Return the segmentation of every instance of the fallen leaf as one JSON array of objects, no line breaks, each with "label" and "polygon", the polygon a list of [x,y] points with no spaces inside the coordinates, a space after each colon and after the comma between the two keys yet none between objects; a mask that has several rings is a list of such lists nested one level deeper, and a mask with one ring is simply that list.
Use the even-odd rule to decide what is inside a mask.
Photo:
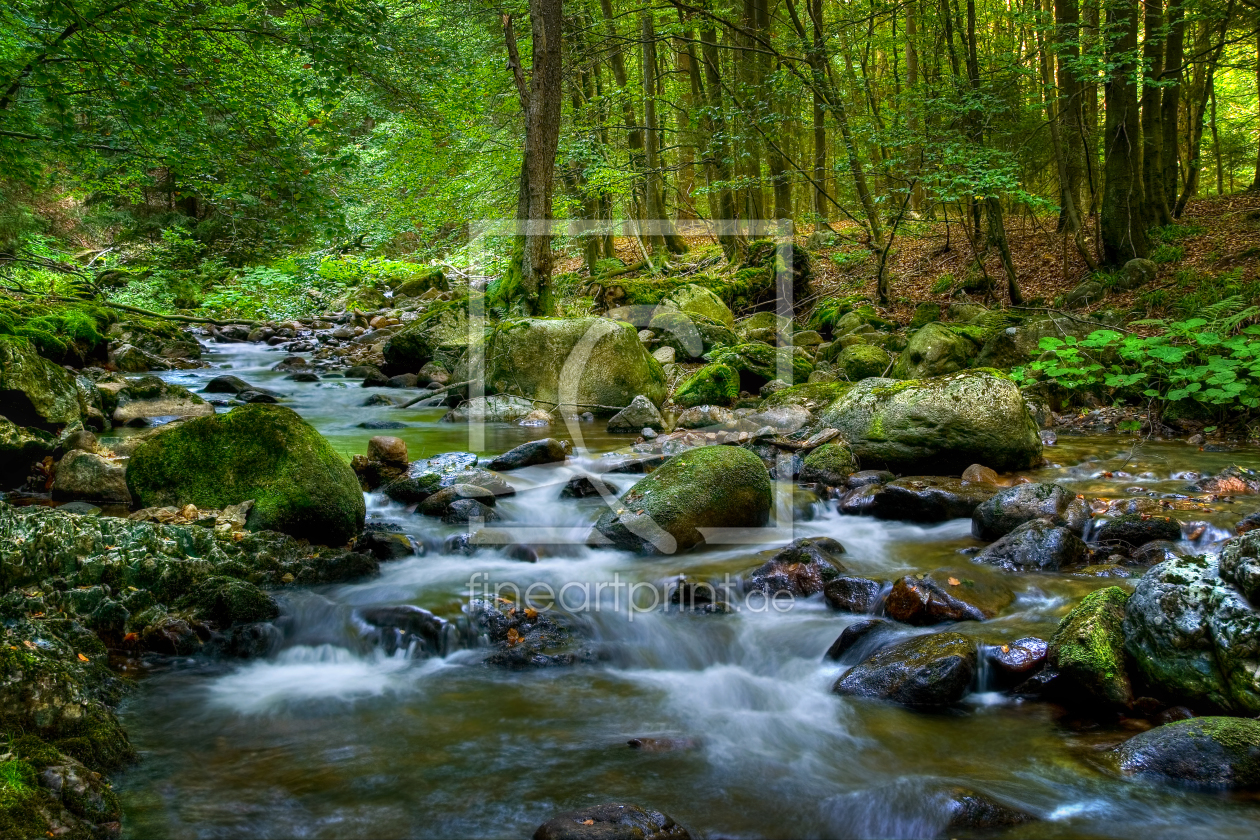
[{"label": "fallen leaf", "polygon": [[519,643],[523,639],[516,628],[510,628],[507,634],[506,640],[510,647]]},{"label": "fallen leaf", "polygon": [[962,583],[960,580],[954,577],[948,577],[948,584],[951,586],[958,586]]},{"label": "fallen leaf", "polygon": [[592,825],[594,824],[594,820],[592,819],[587,819],[582,822],[583,825]]},{"label": "fallen leaf", "polygon": [[83,662],[90,662],[90,658],[81,653],[77,654],[79,660]]},{"label": "fallen leaf", "polygon": [[538,611],[533,608],[527,608],[525,611],[525,615],[527,619],[532,620],[536,619],[538,616]]}]

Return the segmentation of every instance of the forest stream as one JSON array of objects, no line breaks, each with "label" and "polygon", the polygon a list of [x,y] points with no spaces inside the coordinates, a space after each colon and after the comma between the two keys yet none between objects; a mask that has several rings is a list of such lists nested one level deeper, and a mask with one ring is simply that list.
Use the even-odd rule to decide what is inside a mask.
[{"label": "forest stream", "polygon": [[[816,594],[782,610],[742,599],[731,614],[692,614],[661,608],[630,612],[606,590],[573,615],[595,653],[595,662],[516,671],[485,666],[478,649],[455,645],[442,657],[365,643],[362,609],[413,604],[452,620],[468,602],[472,574],[500,583],[647,582],[661,595],[680,573],[702,580],[743,575],[794,536],[827,536],[844,544],[843,564],[854,573],[883,580],[927,572],[956,579],[1003,606],[991,621],[960,622],[952,628],[990,645],[1033,635],[1048,640],[1066,612],[1101,581],[1069,573],[1015,574],[974,562],[969,520],[923,525],[838,514],[833,501],[797,506],[791,534],[768,546],[713,546],[681,556],[647,557],[581,545],[602,499],[558,499],[565,482],[594,460],[634,439],[585,422],[569,462],[515,470],[506,476],[517,492],[497,506],[506,526],[547,526],[576,543],[541,550],[537,563],[519,563],[492,552],[444,554],[444,541],[463,528],[420,517],[375,492],[367,497],[368,522],[396,524],[418,547],[413,556],[383,564],[380,576],[362,582],[283,591],[278,649],[259,661],[172,659],[144,677],[119,712],[142,761],[114,779],[123,804],[124,836],[133,838],[526,836],[555,812],[614,800],[651,804],[702,837],[933,837],[949,822],[946,803],[937,792],[956,785],[983,792],[1038,818],[1001,830],[1002,837],[1256,837],[1260,816],[1255,798],[1125,780],[1118,772],[1112,748],[1151,724],[1132,718],[1104,725],[993,689],[995,677],[983,664],[965,700],[946,711],[926,712],[830,693],[831,684],[849,667],[822,656],[843,629],[863,617],[835,612]],[[468,448],[467,426],[438,422],[446,410],[367,407],[358,381],[293,382],[271,369],[277,354],[260,344],[211,344],[204,368],[160,374],[196,392],[225,370],[274,391],[346,456],[363,452],[376,430],[359,428],[366,420],[395,419],[414,459]],[[1136,442],[1132,435],[1061,436],[1031,480],[1057,483],[1091,498],[1184,493],[1189,470],[1205,475],[1260,460],[1255,448],[1210,453],[1180,441]],[[1183,549],[1210,553],[1260,501],[1247,496],[1183,515]],[[488,423],[482,456],[563,431]],[[640,476],[609,476],[620,493]]]}]

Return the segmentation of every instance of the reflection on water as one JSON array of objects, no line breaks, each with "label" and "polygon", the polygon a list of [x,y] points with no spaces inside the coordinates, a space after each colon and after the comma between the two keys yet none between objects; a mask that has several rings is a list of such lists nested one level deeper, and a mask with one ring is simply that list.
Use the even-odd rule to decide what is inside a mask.
[{"label": "reflection on water", "polygon": [[[118,780],[129,837],[380,837],[525,836],[558,810],[623,799],[664,810],[700,836],[934,837],[946,824],[944,802],[932,792],[947,783],[971,786],[1036,814],[1044,821],[1008,830],[1003,837],[1256,837],[1260,811],[1252,801],[1122,782],[1109,764],[1108,749],[1133,733],[1123,728],[1074,731],[1046,704],[1017,702],[997,693],[973,693],[958,710],[930,715],[828,693],[843,668],[821,655],[854,617],[831,612],[817,598],[798,601],[791,610],[714,615],[613,611],[607,595],[577,618],[600,656],[600,664],[512,673],[483,667],[475,650],[422,661],[367,648],[355,630],[355,608],[411,603],[455,619],[476,571],[500,583],[644,581],[662,587],[681,572],[698,580],[743,575],[765,558],[759,547],[724,546],[676,558],[641,558],[579,545],[603,502],[558,500],[560,486],[583,466],[579,462],[509,474],[518,495],[499,502],[506,529],[544,526],[575,544],[541,548],[538,564],[522,564],[485,550],[473,557],[440,555],[439,546],[454,530],[374,496],[368,500],[372,517],[397,523],[429,551],[388,565],[373,581],[284,593],[285,646],[267,661],[181,663],[147,679],[124,707],[124,722],[145,760]],[[987,642],[1050,634],[1070,605],[1105,581],[1062,575],[1013,575],[974,562],[959,550],[976,546],[965,520],[929,526],[842,517],[821,505],[816,519],[796,525],[798,535],[827,535],[845,544],[844,564],[855,574],[886,579],[923,571],[953,575],[1009,604],[994,621],[957,627]],[[211,357],[248,381],[276,390],[347,454],[364,451],[372,431],[357,428],[367,418],[401,419],[413,457],[468,447],[462,428],[437,422],[442,410],[404,411],[360,406],[370,392],[342,380],[298,385],[267,369],[281,354],[231,344]],[[1183,493],[1187,482],[1170,476],[1185,469],[1212,472],[1257,453],[1201,453],[1183,443],[1147,443],[1131,454],[1131,440],[1065,437],[1048,455],[1059,464],[1034,474],[1092,496]],[[547,431],[500,425],[487,430],[486,450],[496,453]],[[1224,528],[1255,507],[1254,501],[1186,515]],[[627,442],[586,426],[586,458]],[[678,738],[680,749],[656,752],[628,748],[632,737]],[[170,379],[197,388],[219,370],[172,372]]]}]

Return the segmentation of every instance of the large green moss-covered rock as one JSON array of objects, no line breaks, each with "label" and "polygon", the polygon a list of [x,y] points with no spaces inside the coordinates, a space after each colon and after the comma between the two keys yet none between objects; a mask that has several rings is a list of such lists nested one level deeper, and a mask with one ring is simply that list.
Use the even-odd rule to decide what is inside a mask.
[{"label": "large green moss-covered rock", "polygon": [[1144,732],[1125,742],[1119,749],[1121,770],[1126,774],[1146,779],[1225,789],[1260,789],[1260,721],[1227,717],[1204,717],[1169,723]]},{"label": "large green moss-covered rock", "polygon": [[682,287],[671,293],[662,303],[667,307],[674,307],[683,312],[700,315],[714,320],[732,328],[735,323],[734,315],[721,298],[709,289],[694,283]]},{"label": "large green moss-covered rock", "polygon": [[589,539],[592,545],[609,545],[642,553],[671,554],[689,549],[705,541],[701,528],[758,528],[767,524],[772,503],[771,479],[761,460],[747,449],[729,446],[709,446],[687,451],[672,458],[621,496],[617,509],[604,513],[596,523]]},{"label": "large green moss-covered rock", "polygon": [[731,366],[741,374],[741,387],[755,393],[767,382],[778,379],[790,382],[806,382],[814,367],[802,349],[789,347],[776,348],[762,342],[750,342],[732,347],[716,349],[707,355],[710,361]]},{"label": "large green moss-covered rock", "polygon": [[[632,325],[605,318],[588,317],[568,319],[527,318],[502,321],[491,330],[483,346],[486,393],[503,393],[521,397],[546,405],[610,415],[629,405],[636,395],[643,395],[657,405],[664,401],[668,389],[661,365],[645,349]],[[475,366],[464,360],[454,374],[457,379],[475,377]]]},{"label": "large green moss-covered rock", "polygon": [[132,455],[126,480],[134,498],[144,507],[191,504],[212,510],[254,499],[247,525],[252,529],[276,530],[330,546],[347,542],[363,526],[365,506],[359,484],[351,468],[315,429],[290,410],[281,406],[263,404],[240,407],[225,414],[194,419],[141,445]]},{"label": "large green moss-covered rock", "polygon": [[836,366],[843,372],[846,379],[853,382],[872,377],[878,377],[886,375],[893,361],[891,355],[882,348],[867,344],[855,344],[843,349],[835,359]]},{"label": "large green moss-covered rock", "polygon": [[469,344],[477,336],[471,336],[468,314],[468,299],[435,304],[422,317],[391,337],[382,350],[387,372],[391,374],[416,373],[429,361],[438,361],[450,371],[465,353]]},{"label": "large green moss-covered rock", "polygon": [[[1212,557],[1176,557],[1155,565],[1141,578],[1125,606],[1124,644],[1137,670],[1162,698],[1204,709],[1251,715],[1260,714],[1260,615]],[[1256,556],[1260,551],[1260,532],[1250,532],[1226,545],[1226,550]]]},{"label": "large green moss-covered rock", "polygon": [[28,339],[17,337],[0,335],[0,414],[17,425],[56,431],[81,420],[81,409],[78,392],[73,378],[62,368],[39,355]]},{"label": "large green moss-covered rock", "polygon": [[1122,626],[1128,594],[1118,587],[1113,586],[1090,593],[1062,620],[1047,649],[1047,666],[1058,672],[1056,696],[1071,705],[1097,709],[1128,708],[1133,703],[1133,694],[1126,667]]},{"label": "large green moss-covered rock", "polygon": [[716,406],[729,406],[734,404],[739,394],[739,373],[733,368],[724,364],[710,364],[696,371],[680,383],[672,398],[674,403],[685,408],[707,405]]},{"label": "large green moss-covered rock", "polygon": [[660,345],[674,348],[678,360],[697,359],[716,348],[738,344],[736,334],[724,323],[701,315],[668,308],[661,308],[656,311],[647,327],[657,334]]},{"label": "large green moss-covered rock", "polygon": [[762,410],[787,406],[798,406],[815,413],[831,405],[853,387],[852,383],[844,381],[833,381],[798,384],[777,390],[764,399],[760,406]]},{"label": "large green moss-covered rock", "polygon": [[993,371],[971,371],[928,379],[899,382],[873,377],[852,385],[821,414],[819,424],[840,430],[865,468],[884,468],[907,474],[957,475],[976,462],[1002,472],[1027,469],[1040,463],[1042,444],[1035,424],[1015,383]]},{"label": "large green moss-covered rock", "polygon": [[891,377],[899,379],[914,379],[938,376],[955,372],[966,367],[970,358],[975,355],[978,348],[973,342],[943,324],[933,322],[921,327],[910,337],[906,347],[900,354],[892,369]]}]

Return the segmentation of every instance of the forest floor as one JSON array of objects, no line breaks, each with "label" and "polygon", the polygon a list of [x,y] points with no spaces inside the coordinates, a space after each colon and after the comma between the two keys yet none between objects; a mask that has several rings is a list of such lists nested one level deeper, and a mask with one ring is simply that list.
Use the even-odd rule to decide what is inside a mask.
[{"label": "forest floor", "polygon": [[[1195,307],[1239,293],[1260,303],[1260,193],[1192,200],[1178,223],[1155,232],[1152,256],[1159,269],[1157,283],[1129,291],[1111,290],[1105,298],[1080,308],[1086,311],[1105,307],[1133,313],[1136,317],[1189,316]],[[952,215],[949,219],[909,221],[898,228],[886,272],[892,277],[892,303],[880,310],[894,321],[908,323],[917,305],[932,301],[945,306],[955,301],[1008,305],[1004,272],[995,250],[987,255],[983,264],[994,291],[987,291],[967,232]],[[1070,241],[1055,231],[1056,218],[1025,215],[1008,219],[1007,234],[1018,281],[1028,307],[1053,306],[1092,272]],[[832,223],[832,244],[813,250],[812,298],[796,302],[798,314],[807,315],[816,301],[853,295],[875,300],[877,262],[874,253],[861,242],[861,230],[852,223]],[[630,237],[616,240],[617,255],[628,265],[641,260],[640,252]],[[557,271],[579,271],[582,266],[580,256],[572,255],[558,259]],[[694,247],[714,244],[709,237],[687,237]],[[805,245],[811,231],[807,228],[796,236],[797,245]],[[1106,286],[1110,275],[1102,271],[1095,276]]]}]

